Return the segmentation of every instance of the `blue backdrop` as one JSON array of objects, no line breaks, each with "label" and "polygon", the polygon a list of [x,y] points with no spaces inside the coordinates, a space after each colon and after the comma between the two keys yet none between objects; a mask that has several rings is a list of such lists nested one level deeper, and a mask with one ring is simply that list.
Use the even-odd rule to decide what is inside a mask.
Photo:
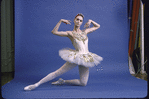
[{"label": "blue backdrop", "polygon": [[[19,97],[27,98],[31,98],[35,97],[42,98],[48,98],[52,97],[55,98],[59,97],[68,98],[72,98],[81,97],[85,98],[94,97],[98,98],[103,97],[143,97],[147,95],[146,81],[137,79],[131,76],[129,72],[128,65],[128,43],[129,35],[127,17],[127,0],[15,0],[15,78],[11,82],[7,84],[2,87],[2,91],[3,97],[12,98],[21,98]],[[98,30],[88,35],[89,39],[89,51],[97,54],[103,57],[104,60],[96,67],[90,68],[90,75],[88,84],[86,87],[74,86],[53,86],[48,83],[43,84],[38,88],[33,91],[26,92],[22,90],[26,85],[34,83],[38,81],[49,73],[54,71],[62,66],[66,62],[59,57],[58,52],[60,49],[68,47],[74,49],[72,45],[70,40],[66,37],[62,37],[54,35],[51,32],[52,30],[60,19],[64,19],[71,20],[71,25],[67,25],[62,23],[59,30],[64,31],[69,30],[73,30],[74,22],[73,24],[74,17],[79,13],[83,13],[85,17],[81,29],[83,29],[85,23],[90,19],[91,19],[100,24],[101,26]],[[62,78],[67,79],[74,79],[79,78],[78,68],[77,67],[72,70],[61,76]],[[57,80],[57,78],[49,82]]]}]

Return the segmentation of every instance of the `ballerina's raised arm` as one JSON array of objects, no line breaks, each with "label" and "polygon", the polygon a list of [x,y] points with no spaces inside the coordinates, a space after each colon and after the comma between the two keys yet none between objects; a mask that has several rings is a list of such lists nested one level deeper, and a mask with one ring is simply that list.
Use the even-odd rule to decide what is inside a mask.
[{"label": "ballerina's raised arm", "polygon": [[71,22],[70,20],[61,19],[56,25],[54,28],[51,32],[56,35],[61,36],[68,36],[68,32],[66,31],[58,31],[59,28],[61,24],[61,22],[68,24],[69,24],[71,25],[70,21]]},{"label": "ballerina's raised arm", "polygon": [[[99,27],[100,29],[100,25],[94,21],[90,19],[88,21],[84,26],[85,27],[88,29],[85,29],[85,33],[87,33],[87,34],[92,32],[98,29]],[[94,27],[88,28],[91,24],[92,22],[93,26]]]}]

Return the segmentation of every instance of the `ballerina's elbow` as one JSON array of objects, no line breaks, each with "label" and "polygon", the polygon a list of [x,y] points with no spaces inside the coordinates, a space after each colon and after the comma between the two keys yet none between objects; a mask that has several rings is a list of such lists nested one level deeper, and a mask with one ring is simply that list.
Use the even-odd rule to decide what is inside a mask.
[{"label": "ballerina's elbow", "polygon": [[98,25],[98,28],[100,28],[100,25]]},{"label": "ballerina's elbow", "polygon": [[56,32],[55,31],[51,31],[52,34],[56,34]]},{"label": "ballerina's elbow", "polygon": [[98,25],[93,26],[97,29],[101,28],[100,27],[99,23]]},{"label": "ballerina's elbow", "polygon": [[100,25],[99,25],[95,27],[95,30],[100,28]]},{"label": "ballerina's elbow", "polygon": [[54,33],[52,29],[51,33]]}]

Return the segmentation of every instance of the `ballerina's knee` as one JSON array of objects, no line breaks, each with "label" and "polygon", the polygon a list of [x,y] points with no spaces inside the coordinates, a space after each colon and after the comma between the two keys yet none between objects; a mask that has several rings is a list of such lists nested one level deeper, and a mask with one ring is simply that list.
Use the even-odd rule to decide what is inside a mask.
[{"label": "ballerina's knee", "polygon": [[88,84],[86,83],[81,83],[81,86],[86,86]]},{"label": "ballerina's knee", "polygon": [[87,85],[87,81],[80,81],[81,85],[82,86],[86,86]]}]

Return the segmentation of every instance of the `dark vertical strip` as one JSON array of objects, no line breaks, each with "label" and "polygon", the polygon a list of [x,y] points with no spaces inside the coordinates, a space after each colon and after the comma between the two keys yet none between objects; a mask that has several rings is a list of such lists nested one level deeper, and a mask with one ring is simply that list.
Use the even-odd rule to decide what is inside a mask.
[{"label": "dark vertical strip", "polygon": [[133,0],[133,4],[132,13],[132,19],[130,31],[129,44],[129,54],[130,58],[132,54],[131,52],[132,44],[132,40],[134,29],[133,31],[135,18],[136,11],[134,10],[136,10],[137,0]]},{"label": "dark vertical strip", "polygon": [[132,59],[132,54],[134,50],[136,36],[137,28],[138,20],[139,12],[140,4],[140,0],[133,0],[133,5],[132,18],[131,28],[130,32],[129,45],[129,55]]},{"label": "dark vertical strip", "polygon": [[139,16],[138,18],[139,14],[140,2],[140,0],[134,0],[137,1],[136,10],[135,19],[134,23],[134,27],[133,32],[134,30],[133,35],[132,42],[131,55],[133,53],[135,45],[136,37],[137,28],[138,22],[138,20]]},{"label": "dark vertical strip", "polygon": [[132,13],[132,8],[133,0],[128,0],[128,19],[129,29],[130,31],[130,25],[131,27],[130,23],[131,25]]},{"label": "dark vertical strip", "polygon": [[144,51],[145,55],[144,53],[145,57],[145,69],[147,72],[148,74],[148,68],[149,60],[148,62],[149,51],[148,53],[149,49],[149,43],[148,45],[149,34],[149,12],[148,14],[149,10],[149,1],[147,0],[142,0],[144,4]]}]

